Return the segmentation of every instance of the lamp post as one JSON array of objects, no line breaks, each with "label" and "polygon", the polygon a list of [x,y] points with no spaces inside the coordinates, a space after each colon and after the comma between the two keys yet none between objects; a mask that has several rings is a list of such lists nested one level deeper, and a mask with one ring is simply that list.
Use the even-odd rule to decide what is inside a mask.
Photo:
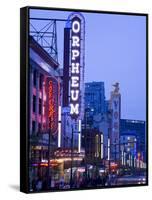
[{"label": "lamp post", "polygon": [[[51,183],[50,178],[51,178],[50,173],[50,160],[51,146],[51,124],[50,125],[50,129],[48,133],[48,163],[47,176],[47,189],[51,189],[49,187],[50,181]],[[51,123],[51,119],[50,122]]]},{"label": "lamp post", "polygon": [[72,189],[73,183],[73,168],[72,170],[73,166],[73,123],[72,125],[72,130],[71,143],[71,166],[70,179],[70,186]]},{"label": "lamp post", "polygon": [[85,133],[84,131],[85,135],[84,133],[85,146],[84,144],[85,148],[85,178],[87,181],[87,169],[88,171],[87,166],[87,152],[86,154],[87,146],[87,113],[91,110],[89,108],[85,108],[85,114],[84,112],[85,116],[84,114],[85,122]]},{"label": "lamp post", "polygon": [[110,138],[108,138],[108,159],[109,171],[109,175],[110,173]]}]

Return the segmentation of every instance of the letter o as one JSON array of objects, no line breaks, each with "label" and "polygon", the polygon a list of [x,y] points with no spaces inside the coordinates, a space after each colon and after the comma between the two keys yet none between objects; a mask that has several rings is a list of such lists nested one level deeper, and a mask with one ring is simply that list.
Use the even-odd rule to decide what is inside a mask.
[{"label": "letter o", "polygon": [[79,21],[74,21],[72,24],[72,30],[74,33],[78,33],[80,30],[80,25]]}]

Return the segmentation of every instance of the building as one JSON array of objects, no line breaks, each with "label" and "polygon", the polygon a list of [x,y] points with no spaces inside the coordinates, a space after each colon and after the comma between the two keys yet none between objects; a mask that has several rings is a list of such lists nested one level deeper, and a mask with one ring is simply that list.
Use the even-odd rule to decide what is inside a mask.
[{"label": "building", "polygon": [[111,101],[107,100],[105,102],[105,106],[106,114],[109,110],[110,108],[110,102]]},{"label": "building", "polygon": [[59,147],[60,141],[59,142],[60,136],[60,124],[59,120],[60,114],[59,109],[61,106],[61,85],[62,79],[61,81],[60,75],[58,71],[59,65],[32,37],[30,37],[29,46],[30,50],[29,57],[30,71],[29,78],[30,76],[29,85],[29,108],[30,112],[29,121],[29,128],[30,148],[29,152],[30,162],[30,183],[32,184],[33,179],[40,178],[45,178],[49,175],[47,169],[48,164],[53,155],[54,150]]},{"label": "building", "polygon": [[143,157],[144,161],[146,158],[146,122],[141,120],[135,120],[125,119],[121,119],[120,122],[120,132],[121,136],[126,135],[126,134],[129,135],[134,135],[136,137],[137,141],[137,152],[141,153]]},{"label": "building", "polygon": [[[52,20],[51,31],[47,29],[45,33],[39,36],[39,31],[30,27],[29,54],[29,62],[30,66],[29,75],[29,140],[30,144],[29,155],[30,188],[32,192],[34,183],[38,180],[45,184],[44,188],[53,187],[49,184],[55,181],[58,182],[66,169],[76,167],[82,160],[84,156],[84,151],[81,147],[81,124],[84,114],[84,58],[85,22],[83,15],[80,13],[72,12],[66,21],[66,26],[64,30],[64,52],[59,53],[64,53],[63,68],[59,68],[58,57],[56,34],[56,19]],[[47,44],[46,44],[48,40],[52,42]],[[51,36],[51,41],[48,34],[48,32]]]},{"label": "building", "polygon": [[94,127],[100,131],[98,132],[101,132],[103,136],[103,157],[106,161],[108,158],[108,141],[110,130],[111,120],[111,116],[108,112],[103,115],[95,115],[93,119],[94,123]]},{"label": "building", "polygon": [[110,133],[111,129],[112,118],[111,106],[112,99],[110,100],[105,100],[105,95],[104,82],[91,82],[85,84],[85,117],[83,121],[83,129],[96,129],[103,134],[103,152],[102,152],[104,160],[108,159],[108,137],[110,137]]},{"label": "building", "polygon": [[137,152],[137,144],[136,146],[137,141],[136,137],[133,135],[122,135],[124,136],[120,136],[120,152],[121,162],[122,166],[126,166],[126,165],[130,167],[134,167],[136,166]]},{"label": "building", "polygon": [[86,160],[87,164],[89,164],[96,165],[94,164],[99,163],[101,164],[101,159],[103,159],[103,136],[101,132],[100,132],[96,129],[89,129],[87,130],[83,129],[82,132],[82,146],[85,150],[85,162]]},{"label": "building", "polygon": [[90,111],[90,115],[92,115],[104,113],[106,112],[105,94],[104,82],[87,82],[89,83],[85,83],[85,108],[89,108],[91,112]]}]

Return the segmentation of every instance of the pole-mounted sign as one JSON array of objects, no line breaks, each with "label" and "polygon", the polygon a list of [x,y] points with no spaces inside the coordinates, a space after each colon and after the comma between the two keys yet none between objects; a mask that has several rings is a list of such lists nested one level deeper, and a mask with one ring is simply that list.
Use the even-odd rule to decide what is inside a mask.
[{"label": "pole-mounted sign", "polygon": [[70,111],[71,117],[75,119],[79,116],[80,108],[80,58],[81,50],[80,52],[81,46],[81,21],[79,17],[75,16],[76,17],[72,18],[71,27],[71,57],[71,62],[70,81]]}]

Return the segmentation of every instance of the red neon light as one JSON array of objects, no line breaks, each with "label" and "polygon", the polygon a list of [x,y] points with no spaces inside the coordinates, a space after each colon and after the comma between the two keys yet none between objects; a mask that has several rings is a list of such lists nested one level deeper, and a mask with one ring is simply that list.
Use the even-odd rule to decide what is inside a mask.
[{"label": "red neon light", "polygon": [[54,111],[55,105],[54,104],[53,89],[53,85],[52,81],[49,81],[49,116],[51,127],[52,130],[54,127],[53,120],[54,122],[53,118],[54,120],[54,115],[55,109]]},{"label": "red neon light", "polygon": [[52,134],[56,133],[57,129],[58,121],[58,85],[57,81],[49,78],[48,85],[48,112],[49,124],[49,128],[51,128]]}]

